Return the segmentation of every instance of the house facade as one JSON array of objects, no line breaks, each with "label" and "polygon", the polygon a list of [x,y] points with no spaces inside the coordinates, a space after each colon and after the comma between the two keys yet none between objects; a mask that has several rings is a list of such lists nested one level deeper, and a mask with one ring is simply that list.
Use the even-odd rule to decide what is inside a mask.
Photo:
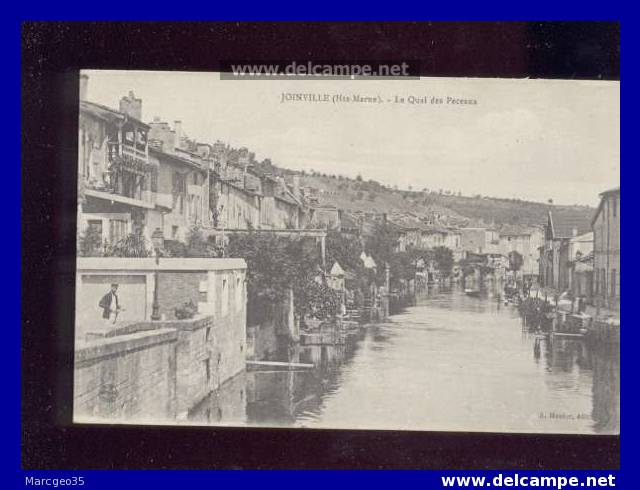
[{"label": "house facade", "polygon": [[560,291],[570,290],[570,280],[571,270],[569,241],[590,231],[590,224],[586,219],[556,215],[549,211],[544,231],[544,243],[539,249],[539,272],[541,285],[554,288]]},{"label": "house facade", "polygon": [[149,142],[149,159],[158,169],[156,201],[156,208],[149,218],[149,228],[162,230],[165,238],[173,240],[185,241],[190,229],[194,227],[205,227],[209,226],[208,197],[208,164],[202,155],[189,151],[183,147],[180,121],[175,121],[173,130],[167,123],[156,118],[150,123]]},{"label": "house facade", "polygon": [[603,192],[600,196],[600,203],[592,222],[594,241],[594,297],[599,304],[608,308],[619,310],[620,306],[620,187]]},{"label": "house facade", "polygon": [[502,254],[508,257],[510,253],[515,251],[523,257],[523,263],[520,272],[523,276],[534,279],[538,277],[539,273],[539,266],[538,262],[539,256],[539,247],[544,243],[544,233],[542,227],[518,226],[507,226],[499,231],[499,247]]},{"label": "house facade", "polygon": [[84,100],[80,100],[79,115],[78,180],[79,193],[78,212],[78,228],[80,237],[91,235],[97,242],[98,248],[114,245],[131,233],[141,234],[149,239],[152,231],[148,225],[149,215],[155,210],[158,172],[158,165],[149,159],[148,135],[150,127],[141,121],[142,113],[142,101],[131,92],[120,100],[119,110],[114,109]]},{"label": "house facade", "polygon": [[476,254],[495,253],[501,253],[500,244],[500,238],[499,231],[492,227],[484,227],[466,227],[460,229],[461,247],[464,251]]}]

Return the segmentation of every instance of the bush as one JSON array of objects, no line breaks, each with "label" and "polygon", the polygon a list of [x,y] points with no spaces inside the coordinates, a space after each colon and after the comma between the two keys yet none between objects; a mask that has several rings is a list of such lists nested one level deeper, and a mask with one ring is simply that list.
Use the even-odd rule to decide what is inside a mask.
[{"label": "bush", "polygon": [[174,308],[174,313],[176,318],[180,320],[193,318],[197,312],[197,307],[191,299],[189,302],[184,302],[183,306]]},{"label": "bush", "polygon": [[79,242],[78,255],[85,257],[91,257],[102,256],[104,252],[104,247],[102,241],[101,233],[95,229],[89,228],[79,237]]},{"label": "bush", "polygon": [[191,228],[187,236],[186,251],[186,257],[199,257],[206,258],[221,257],[221,249],[211,240],[205,238],[201,230],[196,226]]},{"label": "bush", "polygon": [[177,240],[164,240],[164,252],[165,256],[170,257],[187,257],[187,248],[186,244]]},{"label": "bush", "polygon": [[104,255],[106,256],[119,257],[147,257],[151,255],[150,249],[144,236],[139,233],[131,233],[117,242],[117,243],[108,247]]},{"label": "bush", "polygon": [[341,302],[339,293],[326,285],[317,282],[313,280],[309,280],[297,293],[299,306],[297,309],[299,314],[313,319],[323,320],[335,317],[339,312]]}]

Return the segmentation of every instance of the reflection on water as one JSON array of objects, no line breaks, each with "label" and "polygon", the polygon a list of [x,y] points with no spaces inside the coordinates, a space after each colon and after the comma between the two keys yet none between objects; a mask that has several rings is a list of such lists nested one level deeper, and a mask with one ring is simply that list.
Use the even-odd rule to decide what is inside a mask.
[{"label": "reflection on water", "polygon": [[432,290],[412,306],[386,323],[365,327],[355,339],[343,345],[288,346],[279,350],[280,360],[315,364],[315,369],[291,371],[249,371],[235,378],[195,407],[190,414],[190,422],[204,424],[338,428],[485,431],[500,432],[617,433],[619,429],[619,347],[590,346],[582,340],[556,339],[552,342],[523,330],[516,310],[490,298],[471,298],[457,291]]}]

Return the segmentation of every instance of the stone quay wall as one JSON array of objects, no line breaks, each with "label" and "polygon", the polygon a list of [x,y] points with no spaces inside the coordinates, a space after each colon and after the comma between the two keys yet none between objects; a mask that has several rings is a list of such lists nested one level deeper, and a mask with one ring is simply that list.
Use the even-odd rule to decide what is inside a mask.
[{"label": "stone quay wall", "polygon": [[[244,279],[246,264],[239,259],[185,259],[163,259],[158,272],[158,297],[163,320],[151,322],[139,308],[136,317],[110,325],[94,320],[76,336],[74,402],[74,421],[118,419],[128,423],[139,421],[167,422],[185,417],[189,410],[213,391],[245,369],[246,343],[246,289]],[[78,288],[82,288],[82,277],[89,277],[89,288],[95,296],[95,284],[105,284],[115,275],[126,285],[135,284],[140,298],[154,298],[140,284],[156,286],[148,271],[158,264],[149,264],[147,259],[114,259],[116,263],[106,260],[101,271],[99,263],[83,264],[85,268],[79,270]],[[192,319],[175,319],[174,308],[190,300],[196,304],[198,312]],[[132,270],[132,276],[145,278],[141,281],[128,281],[125,266]],[[81,292],[80,299],[90,306]],[[152,305],[146,304],[147,314]],[[135,293],[133,286],[128,292]]]},{"label": "stone quay wall", "polygon": [[74,421],[79,422],[95,419],[106,419],[124,421],[165,420],[176,416],[176,346],[178,331],[170,329],[158,329],[150,331],[143,331],[121,336],[116,336],[89,343],[75,352],[74,389]]}]

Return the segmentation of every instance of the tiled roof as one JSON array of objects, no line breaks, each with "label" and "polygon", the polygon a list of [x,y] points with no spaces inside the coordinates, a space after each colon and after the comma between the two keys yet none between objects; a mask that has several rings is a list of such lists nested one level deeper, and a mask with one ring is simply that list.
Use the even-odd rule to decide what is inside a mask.
[{"label": "tiled roof", "polygon": [[526,225],[505,225],[499,230],[500,235],[505,236],[518,236],[531,235],[536,229],[535,227]]},{"label": "tiled roof", "polygon": [[108,121],[110,122],[123,121],[125,116],[121,113],[105,106],[91,102],[87,101],[80,101],[80,111],[84,112]]},{"label": "tiled roof", "polygon": [[88,101],[82,100],[80,103],[80,110],[88,113],[110,122],[127,120],[132,121],[145,128],[149,129],[150,127],[145,123],[135,118],[103,105]]},{"label": "tiled roof", "polygon": [[154,154],[158,157],[162,158],[166,158],[174,162],[179,163],[193,167],[203,171],[206,170],[202,163],[197,161],[193,160],[174,154],[168,153],[156,148],[149,146],[149,152]]},{"label": "tiled roof", "polygon": [[574,235],[574,229],[577,230],[577,235],[581,235],[590,231],[591,231],[591,219],[587,216],[566,216],[554,214],[549,212],[552,222],[554,238],[572,238]]}]

